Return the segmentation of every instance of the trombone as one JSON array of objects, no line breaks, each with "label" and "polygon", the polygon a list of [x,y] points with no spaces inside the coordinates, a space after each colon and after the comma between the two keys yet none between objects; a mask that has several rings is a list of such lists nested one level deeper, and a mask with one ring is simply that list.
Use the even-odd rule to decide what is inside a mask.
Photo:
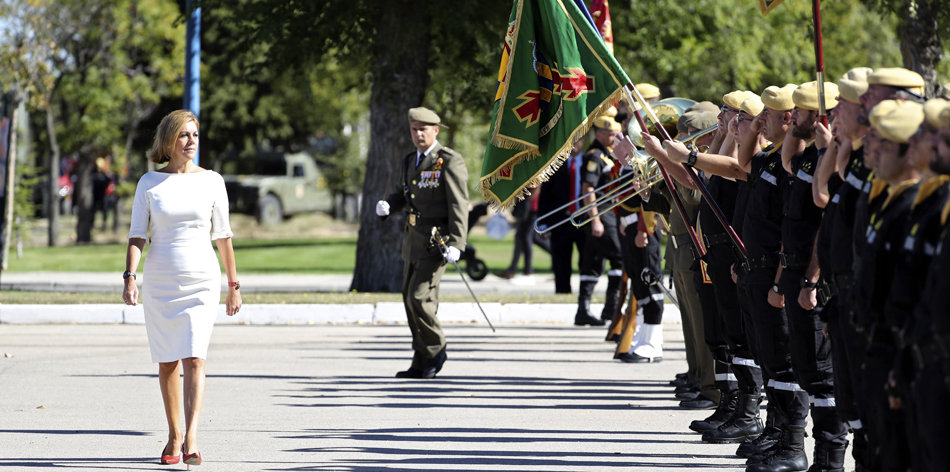
[{"label": "trombone", "polygon": [[[643,181],[639,181],[640,176],[634,173],[623,176],[631,179],[630,181],[618,186],[597,199],[574,212],[568,219],[573,225],[578,227],[587,224],[601,213],[609,212],[618,206],[648,190],[663,180],[662,174],[659,170],[658,165],[654,162],[650,168],[651,171]],[[622,198],[616,198],[616,196],[626,191],[637,182],[641,185],[641,188]],[[613,198],[615,201],[605,208],[600,208],[599,205]],[[598,215],[589,215],[589,210],[598,206]],[[586,215],[586,218],[579,220],[578,218]]]},{"label": "trombone", "polygon": [[565,218],[550,226],[544,228],[540,228],[539,223],[543,220],[552,216],[568,208],[572,205],[580,203],[587,197],[605,189],[615,184],[619,184],[623,180],[631,178],[629,173],[621,176],[574,199],[539,217],[535,220],[534,227],[535,231],[541,235],[572,220],[570,217]]},{"label": "trombone", "polygon": [[[718,127],[718,123],[710,127],[696,132],[683,138],[681,141],[686,145],[688,149],[694,149],[695,141],[713,132],[717,131]],[[699,148],[695,150],[700,151]]]}]

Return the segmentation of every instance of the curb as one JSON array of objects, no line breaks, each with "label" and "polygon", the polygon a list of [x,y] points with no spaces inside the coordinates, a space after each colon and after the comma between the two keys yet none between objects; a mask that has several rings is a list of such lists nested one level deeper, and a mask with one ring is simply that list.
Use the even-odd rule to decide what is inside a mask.
[{"label": "curb", "polygon": [[[400,323],[407,320],[403,303],[381,302],[375,305],[369,304],[245,304],[239,313],[233,317],[226,316],[224,305],[219,305],[215,325],[290,325]],[[145,324],[144,307],[119,304],[58,305],[20,305],[9,304],[0,306],[0,324]],[[485,303],[481,306],[492,323],[559,323],[572,324],[577,306],[572,304],[515,304]],[[485,323],[484,318],[475,303],[440,303],[439,320],[445,323]],[[672,304],[665,304],[664,323],[681,323],[679,308]],[[596,314],[602,310],[603,304],[593,304],[590,311]]]}]

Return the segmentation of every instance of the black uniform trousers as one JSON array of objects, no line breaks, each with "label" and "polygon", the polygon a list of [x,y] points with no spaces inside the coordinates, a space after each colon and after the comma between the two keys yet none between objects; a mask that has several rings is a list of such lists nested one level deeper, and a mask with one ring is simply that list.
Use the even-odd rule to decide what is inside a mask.
[{"label": "black uniform trousers", "polygon": [[586,237],[584,230],[571,224],[564,224],[550,230],[550,251],[555,282],[555,293],[572,293],[571,284],[571,276],[573,272],[573,252],[575,245],[581,258],[579,263],[583,266],[584,244]]},{"label": "black uniform trousers", "polygon": [[918,461],[922,471],[931,471],[946,470],[950,461],[950,405],[950,360],[944,358],[943,362],[931,362],[918,371],[911,385],[911,390],[915,407],[915,421],[918,427]]},{"label": "black uniform trousers", "polygon": [[774,277],[776,268],[759,268],[753,270],[746,276],[747,288],[751,300],[753,328],[759,356],[756,361],[768,377],[768,386],[772,388],[770,403],[774,402],[780,413],[791,425],[804,425],[809,409],[808,394],[797,384],[791,363],[789,330],[785,309],[772,306],[768,301],[768,294],[773,284],[764,281]]},{"label": "black uniform trousers", "polygon": [[794,375],[799,386],[807,392],[812,405],[813,431],[816,442],[826,444],[830,450],[847,447],[847,432],[837,412],[834,391],[834,374],[830,340],[823,335],[823,324],[815,310],[806,310],[798,302],[798,297],[801,290],[800,282],[805,274],[804,267],[790,267],[783,270],[780,280],[780,289],[785,297],[785,308],[788,320],[791,358]]},{"label": "black uniform trousers", "polygon": [[759,372],[761,379],[760,385],[767,397],[767,412],[770,417],[774,416],[775,428],[785,424],[787,420],[784,409],[777,408],[777,400],[774,395],[774,387],[769,386],[770,377],[768,371],[762,368],[759,359],[761,359],[755,327],[753,320],[753,311],[752,298],[749,288],[749,284],[744,280],[747,274],[738,262],[734,267],[736,271],[738,283],[736,285],[742,322],[750,353],[755,364],[760,367]]},{"label": "black uniform trousers", "polygon": [[645,324],[661,324],[664,306],[664,295],[661,288],[657,285],[647,285],[642,281],[641,274],[644,269],[648,269],[662,280],[661,252],[659,236],[655,233],[647,237],[647,247],[641,248],[636,246],[635,241],[637,234],[636,224],[626,227],[625,234],[621,243],[623,266],[627,273],[630,281],[631,292],[637,301],[638,310],[642,309]]},{"label": "black uniform trousers", "polygon": [[720,317],[715,288],[713,284],[704,282],[702,270],[697,261],[693,277],[693,282],[699,299],[702,312],[704,332],[704,340],[710,351],[714,361],[715,383],[716,387],[722,393],[735,394],[738,389],[736,376],[732,370],[732,353],[729,348]]},{"label": "black uniform trousers", "polygon": [[720,358],[716,356],[712,342],[719,344],[724,352],[721,356],[728,365],[728,372],[732,374],[739,392],[745,394],[758,394],[763,381],[761,368],[755,362],[749,343],[744,319],[740,305],[738,289],[732,279],[731,268],[736,259],[730,243],[720,243],[709,247],[703,259],[706,263],[706,271],[714,289],[716,312],[715,319],[705,317],[706,311],[704,305],[704,321],[707,343],[713,352],[718,364]]},{"label": "black uniform trousers", "polygon": [[847,289],[836,294],[823,309],[828,323],[828,331],[831,342],[834,378],[834,393],[839,417],[852,432],[853,449],[852,454],[857,464],[867,465],[869,459],[867,454],[868,444],[867,430],[863,423],[866,398],[862,384],[861,369],[866,348],[866,339],[857,332],[846,313],[850,313],[850,306],[846,303],[850,294]]},{"label": "black uniform trousers", "polygon": [[605,214],[600,216],[604,227],[604,234],[599,237],[594,237],[591,232],[591,224],[584,225],[585,237],[584,249],[581,253],[580,280],[581,279],[580,298],[590,297],[599,278],[604,270],[606,261],[610,262],[609,277],[617,277],[618,281],[622,275],[622,259],[619,229],[616,216],[612,214]]},{"label": "black uniform trousers", "polygon": [[[885,472],[906,470],[910,462],[905,426],[902,412],[890,408],[888,396],[884,389],[897,354],[897,348],[887,343],[869,342],[862,370],[863,388],[867,396],[866,425],[869,437],[869,444],[875,457],[871,465],[873,470]],[[940,470],[946,470],[946,463]]]}]

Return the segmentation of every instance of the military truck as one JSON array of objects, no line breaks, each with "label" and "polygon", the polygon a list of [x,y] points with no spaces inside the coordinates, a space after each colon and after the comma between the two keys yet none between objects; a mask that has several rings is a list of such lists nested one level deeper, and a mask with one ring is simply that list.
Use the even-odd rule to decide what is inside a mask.
[{"label": "military truck", "polygon": [[296,214],[320,211],[325,212],[331,211],[333,203],[332,195],[312,156],[306,153],[291,154],[277,151],[261,151],[252,159],[225,159],[215,168],[223,176],[229,198],[230,212],[254,215],[262,225],[276,225],[285,218]]}]

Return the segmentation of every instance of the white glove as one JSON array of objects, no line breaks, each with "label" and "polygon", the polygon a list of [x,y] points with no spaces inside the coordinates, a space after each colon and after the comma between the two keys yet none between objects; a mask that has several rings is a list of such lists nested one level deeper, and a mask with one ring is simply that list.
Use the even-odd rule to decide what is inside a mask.
[{"label": "white glove", "polygon": [[454,247],[448,246],[445,253],[443,255],[446,260],[450,263],[457,262],[460,258],[460,254],[461,256],[460,250]]},{"label": "white glove", "polygon": [[381,217],[390,215],[390,205],[385,200],[379,200],[376,206],[376,214]]}]

